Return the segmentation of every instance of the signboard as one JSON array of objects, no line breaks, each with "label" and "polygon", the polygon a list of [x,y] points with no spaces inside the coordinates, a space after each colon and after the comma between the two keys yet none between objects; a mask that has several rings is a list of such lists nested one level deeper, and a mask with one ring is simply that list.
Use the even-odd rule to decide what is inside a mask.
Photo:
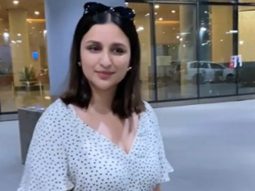
[{"label": "signboard", "polygon": [[236,68],[239,67],[237,66],[242,67],[243,63],[242,65],[242,60],[241,55],[232,55],[230,59],[229,68]]}]

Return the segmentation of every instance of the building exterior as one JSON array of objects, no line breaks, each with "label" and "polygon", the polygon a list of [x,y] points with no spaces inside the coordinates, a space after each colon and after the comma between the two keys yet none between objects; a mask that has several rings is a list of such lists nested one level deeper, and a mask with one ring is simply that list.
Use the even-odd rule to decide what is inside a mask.
[{"label": "building exterior", "polygon": [[[255,0],[207,0],[191,0],[137,1],[126,1],[127,6],[133,8],[136,13],[135,23],[140,37],[142,53],[141,70],[142,92],[145,100],[153,102],[166,102],[220,98],[227,100],[231,97],[235,97],[248,95],[255,96],[255,40],[254,36],[255,30],[253,23],[255,16]],[[79,0],[74,1],[64,0],[60,1],[50,0],[35,0],[28,3],[20,0],[18,4],[10,1],[0,0],[0,93],[1,113],[16,112],[19,107],[35,105],[47,106],[51,102],[50,97],[59,95],[64,90],[68,76],[68,67],[69,53],[72,35],[75,25],[82,12],[82,6],[85,1]],[[123,5],[124,1],[109,1],[102,1],[110,5]]]}]

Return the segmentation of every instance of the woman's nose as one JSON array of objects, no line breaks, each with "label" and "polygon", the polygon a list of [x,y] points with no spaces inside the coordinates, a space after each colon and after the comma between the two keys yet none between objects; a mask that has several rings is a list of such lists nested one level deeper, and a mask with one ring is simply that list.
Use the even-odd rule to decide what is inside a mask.
[{"label": "woman's nose", "polygon": [[104,51],[104,53],[103,51],[101,57],[100,61],[100,65],[107,68],[111,66],[112,65],[112,61],[111,56],[109,52]]}]

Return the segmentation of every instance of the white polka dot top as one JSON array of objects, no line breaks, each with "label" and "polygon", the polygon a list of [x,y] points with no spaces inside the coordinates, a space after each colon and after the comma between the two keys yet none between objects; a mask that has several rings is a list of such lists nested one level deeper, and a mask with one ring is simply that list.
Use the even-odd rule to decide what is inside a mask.
[{"label": "white polka dot top", "polygon": [[67,106],[59,99],[48,107],[39,120],[36,126],[29,149],[22,179],[18,191],[121,191],[152,191],[155,186],[162,182],[169,181],[168,173],[173,171],[173,169],[166,159],[162,140],[156,116],[153,110],[149,104],[145,101],[146,110],[140,114],[139,123],[136,136],[130,151],[127,153],[104,136],[84,123],[74,112],[70,105]]}]

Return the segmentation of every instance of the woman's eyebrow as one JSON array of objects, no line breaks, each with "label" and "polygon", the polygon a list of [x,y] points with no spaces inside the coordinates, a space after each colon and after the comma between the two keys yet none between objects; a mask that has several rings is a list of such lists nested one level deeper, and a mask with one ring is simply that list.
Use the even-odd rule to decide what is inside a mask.
[{"label": "woman's eyebrow", "polygon": [[87,43],[91,43],[100,44],[100,42],[95,40],[88,40],[84,42]]}]

